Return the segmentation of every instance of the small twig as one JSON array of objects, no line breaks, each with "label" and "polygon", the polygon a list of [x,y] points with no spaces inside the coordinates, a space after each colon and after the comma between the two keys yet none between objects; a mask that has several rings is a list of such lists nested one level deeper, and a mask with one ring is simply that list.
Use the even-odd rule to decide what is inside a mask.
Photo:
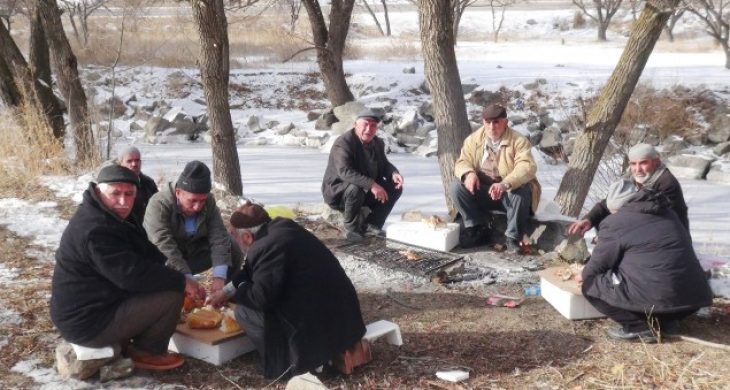
[{"label": "small twig", "polygon": [[269,388],[275,384],[287,374],[293,367],[294,369],[294,365],[290,365],[282,374],[264,387],[262,388],[265,389]]},{"label": "small twig", "polygon": [[409,360],[426,361],[443,360],[445,359],[441,359],[428,356],[422,357],[415,357],[409,356],[401,355],[396,358],[398,359]]},{"label": "small twig", "polygon": [[564,377],[560,371],[556,368],[552,366],[548,366],[548,368],[549,368],[556,372],[559,376],[562,381],[564,378]]},{"label": "small twig", "polygon": [[680,335],[679,338],[684,341],[694,343],[700,345],[727,351],[730,351],[730,345],[715,343],[688,336],[684,336]]},{"label": "small twig", "polygon": [[238,389],[243,390],[243,387],[242,387],[232,380],[226,376],[219,370],[217,370],[221,377],[230,383]]},{"label": "small twig", "polygon": [[582,351],[582,353],[586,353],[593,349],[593,344],[591,344],[591,345]]},{"label": "small twig", "polygon": [[391,299],[398,304],[404,307],[416,310],[423,310],[423,308],[417,306],[411,305],[394,296],[391,291],[392,290],[388,289],[385,295],[389,298]]},{"label": "small twig", "polygon": [[582,371],[581,372],[577,374],[572,377],[566,382],[565,383],[566,385],[578,379],[584,375],[586,374],[584,373],[586,372]]}]

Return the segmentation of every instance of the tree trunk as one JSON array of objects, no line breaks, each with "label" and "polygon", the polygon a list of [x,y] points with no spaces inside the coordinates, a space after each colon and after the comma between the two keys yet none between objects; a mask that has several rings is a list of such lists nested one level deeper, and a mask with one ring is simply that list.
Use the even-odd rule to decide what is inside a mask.
[{"label": "tree trunk", "polygon": [[726,45],[725,44],[724,50],[726,57],[726,63],[725,65],[726,69],[730,69],[730,46]]},{"label": "tree trunk", "polygon": [[599,41],[607,41],[607,35],[608,23],[599,22],[598,27],[597,33],[597,37]]},{"label": "tree trunk", "polygon": [[386,0],[381,0],[382,7],[383,7],[385,23],[386,25],[386,36],[391,36],[391,27],[389,17],[388,6],[387,8]]},{"label": "tree trunk", "polygon": [[[55,137],[61,139],[64,134],[64,127],[63,114],[60,104],[53,93],[52,88],[50,83],[41,82],[33,73],[15,42],[10,35],[8,30],[4,26],[0,24],[0,57],[3,57],[6,65],[11,74],[14,87],[17,94],[19,104],[25,98],[37,99],[37,106],[42,110]],[[30,93],[32,96],[23,96],[16,82],[21,82],[25,93]]]},{"label": "tree trunk", "polygon": [[20,93],[15,82],[12,71],[11,72],[10,67],[6,61],[4,56],[0,56],[0,98],[7,107],[16,107],[20,105],[21,101]]},{"label": "tree trunk", "polygon": [[198,59],[211,126],[214,179],[225,186],[226,191],[239,196],[243,194],[242,189],[241,172],[235,137],[230,113],[228,88],[229,80],[229,45],[225,12],[223,0],[192,0],[193,16],[198,29],[200,40],[200,51]]},{"label": "tree trunk", "polygon": [[425,74],[429,89],[433,98],[433,109],[438,135],[438,160],[448,209],[451,213],[454,209],[449,190],[452,182],[458,180],[454,173],[454,164],[459,155],[464,140],[472,131],[468,120],[462,87],[454,49],[453,18],[453,10],[449,0],[419,0],[419,21],[424,58]]},{"label": "tree trunk", "polygon": [[37,0],[37,4],[49,44],[54,70],[56,74],[59,88],[66,101],[68,109],[70,123],[73,131],[77,162],[83,166],[90,166],[95,164],[100,157],[94,141],[86,96],[80,81],[77,60],[72,50],[64,31],[60,16],[61,12],[57,5],[55,0]]},{"label": "tree trunk", "polygon": [[52,78],[49,53],[48,42],[42,24],[41,16],[36,7],[30,11],[34,13],[30,28],[29,63],[31,73],[35,80],[38,98],[46,114],[55,138],[61,140],[65,134],[65,126],[62,107],[60,103],[53,92],[52,85]]},{"label": "tree trunk", "polygon": [[567,172],[562,179],[555,200],[560,206],[563,214],[575,217],[579,215],[603,153],[618,124],[649,57],[671,13],[680,0],[655,0],[647,2],[637,21],[633,26],[620,60],[587,117],[585,130],[578,134]]},{"label": "tree trunk", "polygon": [[381,35],[385,36],[385,32],[382,27],[376,15],[369,5],[367,1],[368,0],[364,0],[362,1],[365,7],[374,21]]},{"label": "tree trunk", "polygon": [[342,56],[350,23],[354,0],[332,0],[329,19],[330,25],[328,30],[318,0],[302,0],[307,11],[313,34],[313,38],[317,49],[317,60],[329,100],[332,106],[337,107],[355,99],[347,84],[343,68]]}]

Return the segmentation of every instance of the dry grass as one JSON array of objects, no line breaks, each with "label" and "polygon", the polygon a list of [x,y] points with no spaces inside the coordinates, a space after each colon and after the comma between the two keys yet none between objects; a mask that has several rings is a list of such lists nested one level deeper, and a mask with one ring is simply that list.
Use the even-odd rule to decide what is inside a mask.
[{"label": "dry grass", "polygon": [[421,47],[419,43],[396,39],[390,39],[382,44],[375,44],[364,42],[354,45],[348,45],[346,55],[347,58],[352,59],[384,60],[392,59],[413,60],[420,59],[422,55],[421,51]]},{"label": "dry grass", "polygon": [[24,198],[32,197],[40,189],[36,179],[42,175],[68,173],[71,166],[60,141],[54,138],[51,129],[41,111],[35,103],[35,99],[24,99],[22,106],[16,109],[6,109],[0,112],[0,138],[0,154],[5,158],[0,167],[0,196],[14,196]]}]

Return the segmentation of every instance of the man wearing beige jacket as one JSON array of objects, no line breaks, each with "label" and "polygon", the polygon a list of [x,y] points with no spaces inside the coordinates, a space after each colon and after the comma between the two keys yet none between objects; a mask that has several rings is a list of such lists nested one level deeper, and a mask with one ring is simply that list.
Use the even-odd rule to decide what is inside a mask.
[{"label": "man wearing beige jacket", "polygon": [[542,190],[536,178],[537,167],[531,153],[531,145],[528,139],[508,127],[505,108],[497,103],[483,108],[483,126],[466,138],[460,156],[455,165],[455,175],[461,180],[452,186],[451,194],[457,209],[461,215],[465,229],[461,238],[461,247],[469,247],[477,245],[485,238],[492,211],[504,211],[507,216],[507,227],[504,233],[507,248],[510,252],[519,253],[519,243],[530,215],[536,211]]}]

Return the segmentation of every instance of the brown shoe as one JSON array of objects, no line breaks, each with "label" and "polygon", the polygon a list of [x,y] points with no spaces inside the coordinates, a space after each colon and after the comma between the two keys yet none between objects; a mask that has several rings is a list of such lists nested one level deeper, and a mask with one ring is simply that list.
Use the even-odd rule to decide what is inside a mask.
[{"label": "brown shoe", "polygon": [[136,368],[141,369],[157,371],[164,371],[173,369],[181,366],[184,362],[184,358],[177,353],[167,352],[156,354],[141,350],[131,345],[127,348],[127,356],[132,359]]}]

